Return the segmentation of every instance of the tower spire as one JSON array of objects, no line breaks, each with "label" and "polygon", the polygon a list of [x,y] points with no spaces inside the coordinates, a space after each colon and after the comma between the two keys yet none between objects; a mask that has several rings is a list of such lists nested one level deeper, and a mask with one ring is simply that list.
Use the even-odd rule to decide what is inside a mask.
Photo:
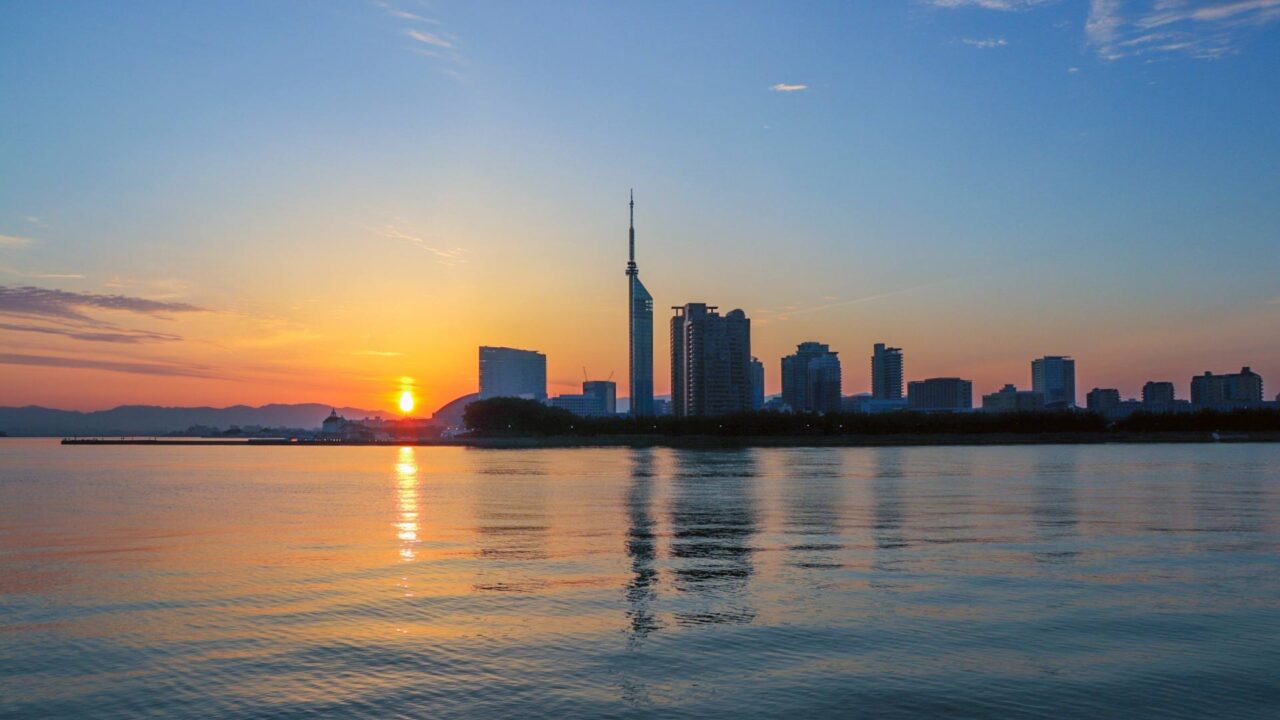
[{"label": "tower spire", "polygon": [[638,274],[635,261],[635,239],[634,216],[634,192],[632,188],[630,196],[630,204],[629,251],[629,260],[627,268],[627,275],[633,275]]}]

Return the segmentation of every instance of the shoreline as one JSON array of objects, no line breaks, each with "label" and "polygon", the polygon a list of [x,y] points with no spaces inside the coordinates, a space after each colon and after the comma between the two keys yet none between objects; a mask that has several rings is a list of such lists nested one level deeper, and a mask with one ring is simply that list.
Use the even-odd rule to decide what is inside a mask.
[{"label": "shoreline", "polygon": [[620,447],[636,448],[657,447],[697,449],[772,447],[889,447],[934,446],[1061,445],[1204,443],[1259,443],[1280,442],[1280,432],[1231,432],[1227,433],[1193,432],[1133,433],[1101,432],[1097,433],[1058,433],[910,434],[809,436],[730,436],[708,435],[669,436],[650,435],[513,437],[483,437],[397,441],[331,442],[296,441],[287,438],[233,439],[126,437],[62,438],[61,445],[92,446],[202,446],[329,447],[412,446],[467,447],[481,449],[530,449]]}]

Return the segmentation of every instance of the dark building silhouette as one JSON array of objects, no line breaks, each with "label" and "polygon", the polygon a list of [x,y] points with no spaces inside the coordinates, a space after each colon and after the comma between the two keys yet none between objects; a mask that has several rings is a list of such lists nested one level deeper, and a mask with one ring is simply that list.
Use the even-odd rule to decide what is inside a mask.
[{"label": "dark building silhouette", "polygon": [[932,378],[927,380],[913,381],[908,384],[908,405],[910,409],[922,411],[951,411],[972,409],[972,381],[956,378]]},{"label": "dark building silhouette", "polygon": [[671,339],[672,411],[675,416],[708,416],[747,411],[752,407],[750,336],[750,321],[742,310],[736,309],[723,316],[719,315],[716,307],[700,303],[692,303],[672,308],[677,312],[671,321]]},{"label": "dark building silhouette", "polygon": [[765,372],[763,363],[753,356],[750,361],[751,383],[752,410],[759,410],[763,408],[765,403],[764,397],[765,395]]},{"label": "dark building silhouette", "polygon": [[1149,409],[1157,409],[1173,406],[1176,400],[1174,383],[1166,381],[1149,381],[1143,385],[1142,394],[1142,403]]},{"label": "dark building silhouette", "polygon": [[1019,391],[1013,384],[1006,384],[1000,391],[982,396],[982,410],[990,412],[1026,412],[1043,410],[1045,406],[1043,394],[1035,391]]},{"label": "dark building silhouette", "polygon": [[1088,410],[1104,414],[1112,413],[1121,407],[1121,398],[1118,389],[1100,388],[1094,388],[1086,394],[1086,405]]},{"label": "dark building silhouette", "polygon": [[1032,389],[1043,394],[1046,408],[1076,408],[1075,371],[1075,364],[1072,358],[1065,356],[1046,356],[1032,361]]},{"label": "dark building silhouette", "polygon": [[884,343],[876,343],[873,348],[873,355],[871,359],[872,377],[872,394],[874,400],[894,400],[903,398],[903,357],[901,348],[886,347]]},{"label": "dark building silhouette", "polygon": [[1261,402],[1263,397],[1263,385],[1262,378],[1247,366],[1242,368],[1241,373],[1216,375],[1207,371],[1202,375],[1191,378],[1191,401],[1193,406],[1205,408],[1220,407],[1232,407]]},{"label": "dark building silhouette", "polygon": [[546,356],[539,352],[502,347],[480,346],[479,351],[479,369],[480,399],[499,397],[516,397],[541,400],[546,400]]},{"label": "dark building silhouette", "polygon": [[781,358],[782,400],[795,411],[824,412],[839,412],[841,399],[841,368],[837,353],[830,351],[828,345],[811,341],[798,344],[796,353]]}]

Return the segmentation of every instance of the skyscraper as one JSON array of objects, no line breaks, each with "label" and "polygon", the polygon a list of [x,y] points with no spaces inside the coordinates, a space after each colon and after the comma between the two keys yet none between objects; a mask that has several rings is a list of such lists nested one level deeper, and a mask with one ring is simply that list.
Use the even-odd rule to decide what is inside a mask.
[{"label": "skyscraper", "polygon": [[546,356],[540,352],[502,347],[480,346],[479,351],[479,369],[480,399],[499,397],[517,397],[540,400],[546,400]]},{"label": "skyscraper", "polygon": [[629,256],[626,272],[628,279],[629,345],[629,389],[630,415],[635,416],[650,416],[654,414],[653,393],[653,302],[652,297],[639,279],[635,255],[634,198],[632,193],[630,205]]},{"label": "skyscraper", "polygon": [[746,411],[752,408],[750,368],[750,322],[742,310],[736,309],[723,316],[718,315],[717,308],[699,302],[672,308],[677,312],[671,321],[671,345],[672,411],[675,416],[707,416]]},{"label": "skyscraper", "polygon": [[1076,408],[1075,371],[1074,359],[1066,356],[1046,356],[1032,361],[1032,379],[1033,391],[1043,393],[1046,408]]},{"label": "skyscraper", "polygon": [[782,378],[782,401],[798,412],[833,412],[840,410],[841,392],[841,368],[837,353],[830,351],[829,345],[810,341],[798,344],[796,353],[781,358]]},{"label": "skyscraper", "polygon": [[874,399],[881,400],[894,400],[903,398],[903,361],[902,350],[898,348],[887,347],[882,343],[876,343],[873,348],[872,365],[872,394]]},{"label": "skyscraper", "polygon": [[759,410],[763,408],[765,391],[764,387],[765,381],[765,372],[763,363],[753,356],[750,362],[751,378],[752,410]]}]

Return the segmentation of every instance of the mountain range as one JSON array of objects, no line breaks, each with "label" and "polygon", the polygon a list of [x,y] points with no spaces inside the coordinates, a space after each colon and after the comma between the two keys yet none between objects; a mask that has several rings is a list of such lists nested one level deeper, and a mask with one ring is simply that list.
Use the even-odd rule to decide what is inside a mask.
[{"label": "mountain range", "polygon": [[348,407],[333,408],[329,405],[306,403],[302,404],[271,404],[258,407],[239,405],[224,408],[202,407],[168,407],[141,405],[126,405],[107,410],[86,412],[53,409],[38,406],[0,407],[0,432],[17,437],[88,435],[156,435],[185,430],[194,424],[223,429],[233,425],[317,429],[332,409],[350,420],[391,415],[384,412]]}]

